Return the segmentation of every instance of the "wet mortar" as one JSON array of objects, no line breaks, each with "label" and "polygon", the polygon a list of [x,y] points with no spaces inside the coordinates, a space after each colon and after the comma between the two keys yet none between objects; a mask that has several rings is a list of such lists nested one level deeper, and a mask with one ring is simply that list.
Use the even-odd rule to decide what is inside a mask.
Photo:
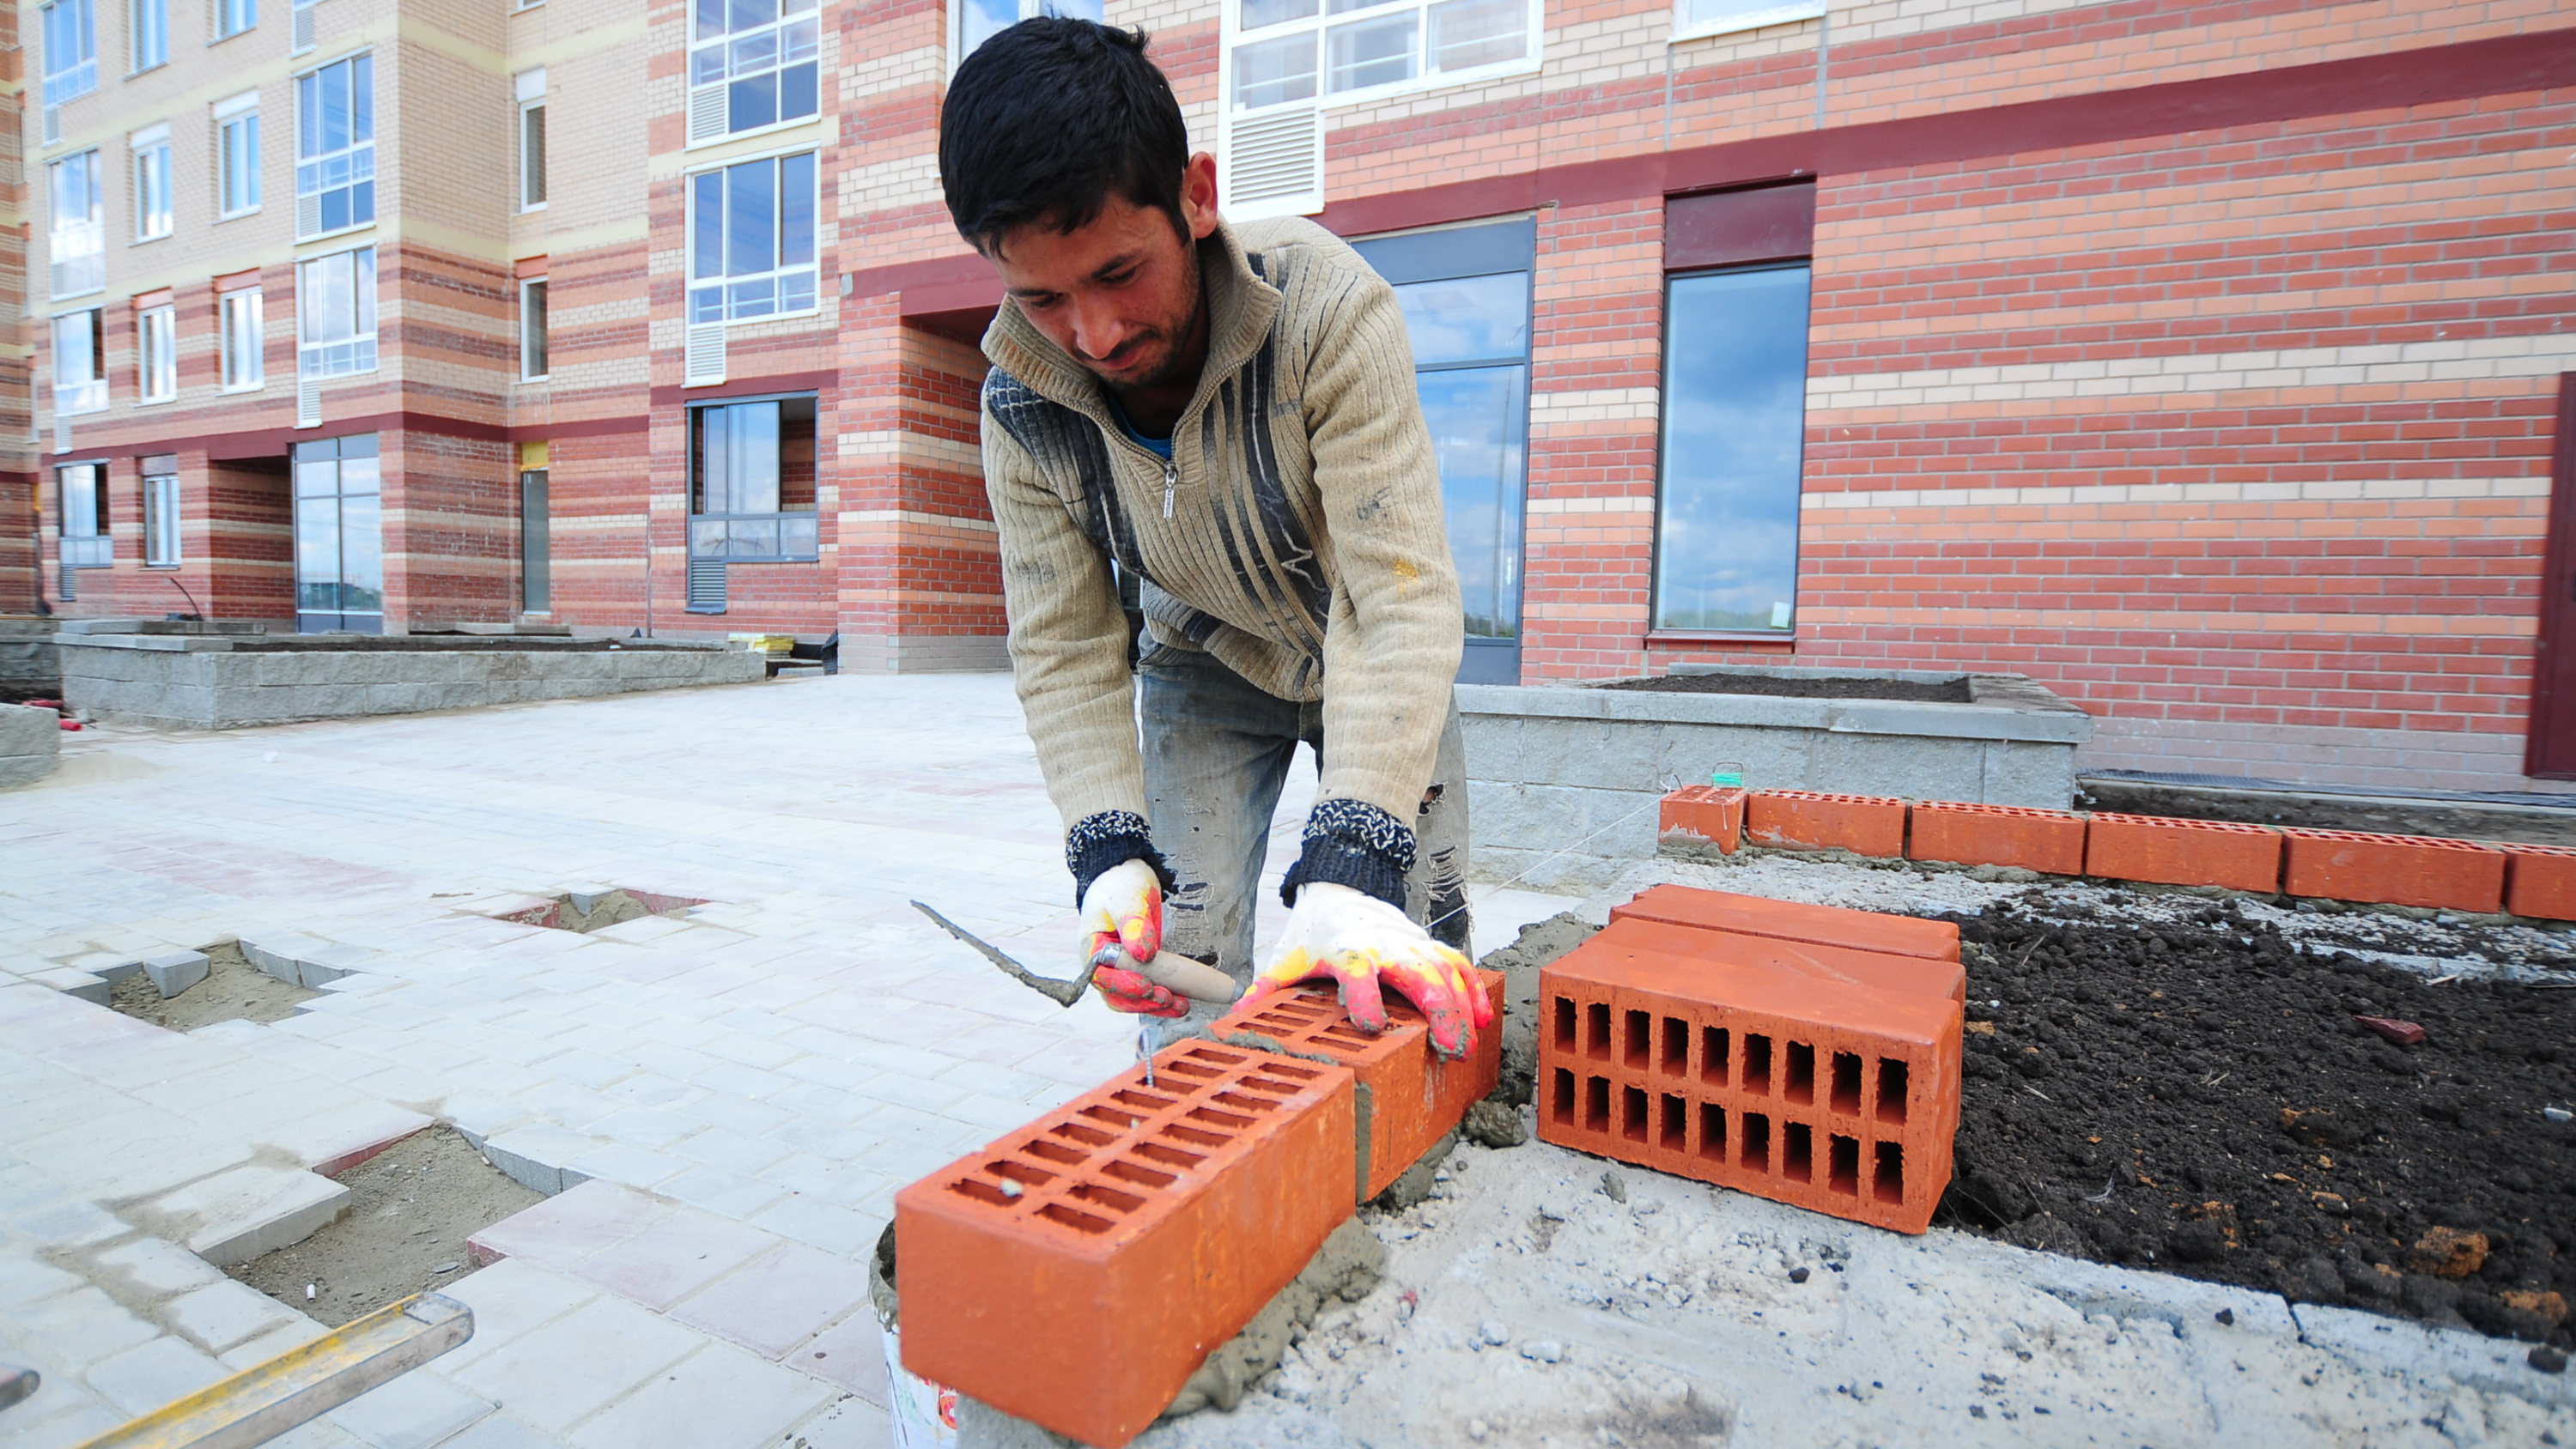
[{"label": "wet mortar", "polygon": [[515,1182],[489,1164],[461,1134],[442,1124],[418,1132],[334,1177],[351,1191],[341,1217],[304,1240],[227,1271],[229,1275],[328,1326],[339,1326],[398,1299],[454,1283],[474,1268],[466,1244],[469,1236],[543,1199],[542,1195]]},{"label": "wet mortar", "polygon": [[146,972],[134,971],[115,983],[110,992],[111,1010],[180,1033],[217,1023],[238,1020],[267,1024],[291,1017],[301,1003],[319,995],[319,991],[281,981],[248,962],[237,943],[227,942],[205,948],[210,967],[209,977],[175,997],[164,1000]]}]

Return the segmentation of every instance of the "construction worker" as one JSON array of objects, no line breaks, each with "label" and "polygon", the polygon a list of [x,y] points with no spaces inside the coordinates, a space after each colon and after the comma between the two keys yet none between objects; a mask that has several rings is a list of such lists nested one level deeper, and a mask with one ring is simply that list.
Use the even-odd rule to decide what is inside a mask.
[{"label": "construction worker", "polygon": [[[943,106],[939,162],[951,219],[1000,275],[1007,298],[983,339],[982,458],[999,544],[1017,690],[1052,799],[1062,816],[1087,951],[1115,942],[1141,962],[1166,949],[1215,964],[1259,997],[1313,977],[1333,978],[1356,1025],[1382,1031],[1387,988],[1421,1009],[1443,1054],[1467,1053],[1492,1009],[1467,972],[1466,789],[1452,686],[1462,651],[1463,615],[1443,522],[1439,480],[1397,296],[1346,244],[1302,218],[1230,226],[1219,217],[1214,157],[1189,151],[1181,112],[1141,33],[1048,16],[1002,30],[958,67]],[[1299,740],[1317,751],[1320,788],[1282,892],[1292,911],[1272,964],[1252,972],[1254,902],[1275,802]],[[1114,1009],[1178,1018],[1188,1001],[1114,965],[1094,978]],[[1132,641],[1121,576],[1136,589],[1144,637]]]}]

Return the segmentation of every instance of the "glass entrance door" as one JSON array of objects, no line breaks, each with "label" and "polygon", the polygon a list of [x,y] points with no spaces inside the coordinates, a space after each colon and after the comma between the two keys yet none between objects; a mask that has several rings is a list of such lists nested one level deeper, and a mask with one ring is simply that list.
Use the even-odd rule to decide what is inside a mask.
[{"label": "glass entrance door", "polygon": [[298,443],[294,450],[294,518],[298,621],[299,632],[348,631],[380,634],[383,630],[380,468],[376,435]]},{"label": "glass entrance door", "polygon": [[1404,313],[1417,371],[1417,388],[1441,478],[1446,524],[1465,614],[1466,648],[1459,675],[1460,683],[1518,683],[1534,221],[1520,220],[1360,242],[1355,247],[1394,286]]}]

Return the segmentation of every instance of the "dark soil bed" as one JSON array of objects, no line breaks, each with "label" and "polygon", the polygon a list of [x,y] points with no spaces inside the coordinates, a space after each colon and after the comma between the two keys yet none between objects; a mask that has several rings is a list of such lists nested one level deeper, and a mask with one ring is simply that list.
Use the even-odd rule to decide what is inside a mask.
[{"label": "dark soil bed", "polygon": [[1666,693],[1714,693],[1796,698],[1857,699],[1964,704],[1974,702],[1967,677],[1931,682],[1866,678],[1717,674],[1676,675],[1606,682],[1596,687],[1613,690]]},{"label": "dark soil bed", "polygon": [[2434,800],[2404,802],[2327,794],[2208,790],[2140,782],[2087,778],[2077,808],[2180,818],[2307,828],[2438,836],[2463,839],[2576,846],[2576,805],[2566,809],[2505,809]]},{"label": "dark soil bed", "polygon": [[[2333,952],[2305,952],[2219,903],[2185,926],[2037,919],[2006,904],[1961,924],[1968,943],[1971,1030],[1954,1177],[1938,1221],[2047,1250],[2281,1292],[2294,1301],[2340,1304],[2567,1345],[2567,1301],[2576,1298],[2576,1126],[2544,1115],[2576,1095],[2576,991],[2464,980],[2442,983]],[[2360,1015],[2421,1024],[2423,1043],[2400,1048],[2354,1021]]]}]

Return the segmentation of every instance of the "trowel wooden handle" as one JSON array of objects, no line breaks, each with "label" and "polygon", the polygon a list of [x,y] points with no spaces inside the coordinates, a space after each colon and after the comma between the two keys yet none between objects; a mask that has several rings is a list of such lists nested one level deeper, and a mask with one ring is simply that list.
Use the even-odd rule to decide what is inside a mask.
[{"label": "trowel wooden handle", "polygon": [[1173,951],[1160,951],[1149,961],[1141,962],[1121,951],[1116,965],[1184,996],[1221,1005],[1232,1004],[1243,989],[1226,973]]}]

